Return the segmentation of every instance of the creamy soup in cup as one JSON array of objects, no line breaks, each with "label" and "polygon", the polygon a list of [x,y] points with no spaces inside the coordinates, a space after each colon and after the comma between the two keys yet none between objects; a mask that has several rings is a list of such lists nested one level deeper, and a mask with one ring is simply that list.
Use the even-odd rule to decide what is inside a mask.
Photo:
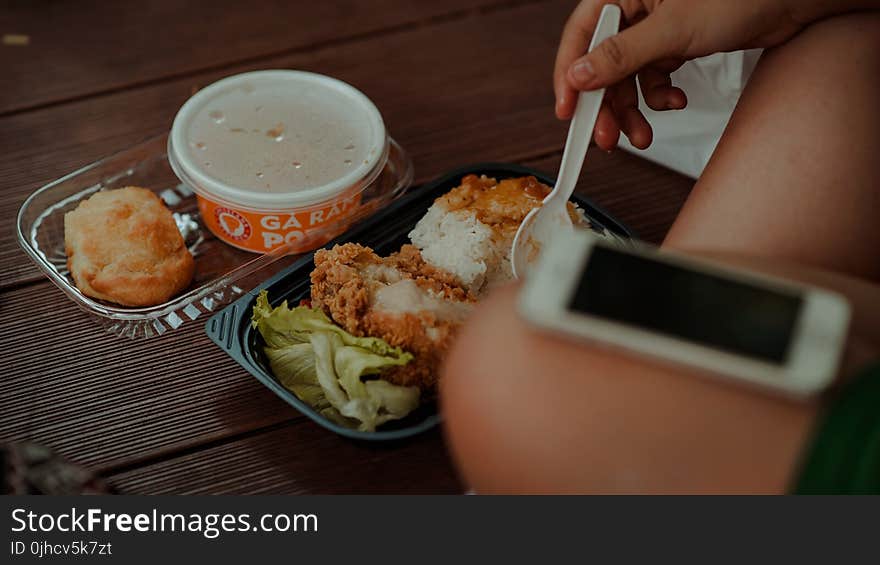
[{"label": "creamy soup in cup", "polygon": [[346,229],[359,206],[362,192],[376,180],[388,160],[389,140],[380,112],[365,95],[347,83],[315,73],[285,70],[248,72],[223,79],[199,91],[183,105],[174,120],[168,144],[169,161],[177,176],[195,192],[204,224],[222,241],[245,250],[264,253],[289,243],[291,253],[305,252],[322,245]]}]

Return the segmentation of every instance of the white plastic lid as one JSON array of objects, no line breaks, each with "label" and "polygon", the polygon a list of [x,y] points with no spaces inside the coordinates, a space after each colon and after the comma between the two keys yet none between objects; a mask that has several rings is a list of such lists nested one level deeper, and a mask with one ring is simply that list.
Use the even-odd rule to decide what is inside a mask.
[{"label": "white plastic lid", "polygon": [[347,83],[319,74],[285,69],[245,73],[225,78],[199,91],[182,106],[174,120],[169,141],[169,161],[179,177],[203,196],[246,207],[261,209],[281,209],[312,204],[329,199],[365,181],[387,155],[387,136],[380,112],[365,95]]}]

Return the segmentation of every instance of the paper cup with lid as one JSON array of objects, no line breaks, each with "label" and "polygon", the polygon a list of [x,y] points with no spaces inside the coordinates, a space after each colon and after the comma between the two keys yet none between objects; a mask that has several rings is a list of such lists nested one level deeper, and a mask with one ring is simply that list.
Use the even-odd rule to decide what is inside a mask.
[{"label": "paper cup with lid", "polygon": [[[382,192],[383,175],[412,175],[411,163],[401,149],[389,138],[380,112],[364,94],[345,82],[315,73],[285,70],[248,72],[223,79],[199,91],[182,106],[174,120],[168,144],[168,159],[176,175],[195,192],[203,222],[220,240],[244,250],[265,253],[286,245],[291,253],[305,252],[326,243],[370,210],[366,203]],[[398,177],[390,186],[409,185]]]}]

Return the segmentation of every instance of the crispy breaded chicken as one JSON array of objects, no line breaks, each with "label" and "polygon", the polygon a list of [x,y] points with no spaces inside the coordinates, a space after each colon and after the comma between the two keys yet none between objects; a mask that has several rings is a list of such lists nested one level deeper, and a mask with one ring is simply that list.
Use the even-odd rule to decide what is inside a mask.
[{"label": "crispy breaded chicken", "polygon": [[425,391],[434,391],[439,365],[458,328],[473,306],[474,298],[458,283],[453,275],[430,265],[423,260],[418,249],[411,245],[404,245],[400,251],[384,259],[367,247],[350,243],[315,252],[315,268],[311,275],[311,299],[313,307],[320,307],[331,319],[353,335],[378,337],[413,354],[415,359],[405,366],[394,369],[381,376],[390,382],[406,386],[417,385]]}]

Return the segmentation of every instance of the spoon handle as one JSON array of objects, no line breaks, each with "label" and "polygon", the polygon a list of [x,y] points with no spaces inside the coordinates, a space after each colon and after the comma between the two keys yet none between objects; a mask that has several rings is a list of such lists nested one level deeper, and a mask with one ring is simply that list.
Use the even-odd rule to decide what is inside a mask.
[{"label": "spoon handle", "polygon": [[[597,90],[580,92],[574,114],[570,126],[555,188],[544,200],[545,205],[555,197],[561,204],[568,201],[575,188],[579,178],[605,92],[603,88]],[[620,23],[621,13],[619,6],[609,4],[603,7],[588,50],[591,51],[600,43],[618,32]]]}]

